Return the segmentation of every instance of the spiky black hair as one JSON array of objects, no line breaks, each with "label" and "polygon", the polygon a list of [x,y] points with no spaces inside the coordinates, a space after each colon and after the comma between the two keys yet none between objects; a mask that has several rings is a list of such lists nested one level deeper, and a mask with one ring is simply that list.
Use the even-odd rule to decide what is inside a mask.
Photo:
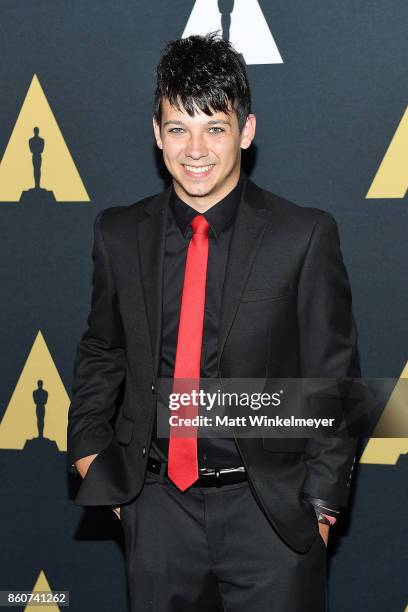
[{"label": "spiky black hair", "polygon": [[251,111],[251,94],[244,63],[241,57],[229,42],[224,40],[217,32],[212,32],[204,36],[194,35],[187,38],[170,41],[164,49],[159,63],[156,69],[156,83],[154,103],[154,116],[159,126],[161,122],[161,101],[166,97],[170,104],[179,110],[185,110],[192,118],[197,108],[208,115],[218,112],[229,113],[229,103],[236,112],[240,132],[244,126],[248,115]]}]

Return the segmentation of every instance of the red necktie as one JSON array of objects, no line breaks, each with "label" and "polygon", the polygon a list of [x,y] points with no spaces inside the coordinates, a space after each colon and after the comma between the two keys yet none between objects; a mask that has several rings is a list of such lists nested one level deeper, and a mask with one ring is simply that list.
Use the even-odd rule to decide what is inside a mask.
[{"label": "red necktie", "polygon": [[[185,271],[182,295],[174,372],[173,393],[190,393],[194,390],[199,391],[202,342],[208,254],[208,238],[209,224],[203,215],[197,214],[191,222],[193,233],[187,252]],[[170,433],[168,455],[168,477],[182,492],[198,479],[197,446],[197,427],[193,426],[181,427],[170,425]],[[181,418],[193,418],[198,415],[198,406],[193,404],[181,406],[171,414]]]}]

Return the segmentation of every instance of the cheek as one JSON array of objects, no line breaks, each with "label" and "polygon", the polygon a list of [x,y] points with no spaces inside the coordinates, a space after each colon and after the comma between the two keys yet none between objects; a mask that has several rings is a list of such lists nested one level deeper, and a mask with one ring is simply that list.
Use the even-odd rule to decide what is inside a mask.
[{"label": "cheek", "polygon": [[163,149],[165,157],[170,161],[172,160],[176,160],[182,153],[183,148],[181,144],[179,143],[173,143],[166,142]]},{"label": "cheek", "polygon": [[237,146],[235,142],[231,140],[225,141],[219,142],[214,144],[213,150],[222,160],[227,162],[230,159],[235,159],[237,152]]}]

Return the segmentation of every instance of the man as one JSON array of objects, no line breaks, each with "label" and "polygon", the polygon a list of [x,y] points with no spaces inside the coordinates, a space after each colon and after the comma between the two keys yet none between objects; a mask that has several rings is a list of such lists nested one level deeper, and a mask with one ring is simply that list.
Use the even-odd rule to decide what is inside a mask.
[{"label": "man", "polygon": [[248,149],[255,135],[256,119],[251,110],[250,91],[242,60],[229,43],[214,34],[169,42],[158,65],[153,124],[155,138],[173,183],[160,194],[129,206],[110,207],[97,215],[95,226],[92,308],[76,355],[68,431],[68,461],[85,477],[75,500],[80,505],[111,505],[122,521],[125,536],[126,564],[132,610],[155,611],[305,612],[326,610],[326,546],[330,527],[347,501],[355,447],[354,439],[316,438],[199,438],[193,428],[185,439],[170,432],[170,440],[156,434],[158,378],[190,379],[205,378],[315,378],[360,377],[357,337],[347,273],[341,255],[337,225],[332,215],[316,208],[298,206],[256,186],[241,170],[241,149]]}]

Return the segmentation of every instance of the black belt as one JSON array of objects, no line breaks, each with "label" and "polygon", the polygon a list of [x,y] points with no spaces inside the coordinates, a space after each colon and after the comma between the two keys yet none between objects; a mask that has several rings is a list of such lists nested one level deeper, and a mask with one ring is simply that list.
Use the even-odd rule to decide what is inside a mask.
[{"label": "black belt", "polygon": [[[193,487],[221,487],[225,485],[237,483],[247,480],[247,477],[244,466],[242,466],[235,468],[211,468],[199,469],[199,479],[192,484]],[[158,474],[160,473],[163,462],[148,457],[147,465],[147,469],[152,472]],[[167,463],[164,474],[168,478],[167,467]]]}]

